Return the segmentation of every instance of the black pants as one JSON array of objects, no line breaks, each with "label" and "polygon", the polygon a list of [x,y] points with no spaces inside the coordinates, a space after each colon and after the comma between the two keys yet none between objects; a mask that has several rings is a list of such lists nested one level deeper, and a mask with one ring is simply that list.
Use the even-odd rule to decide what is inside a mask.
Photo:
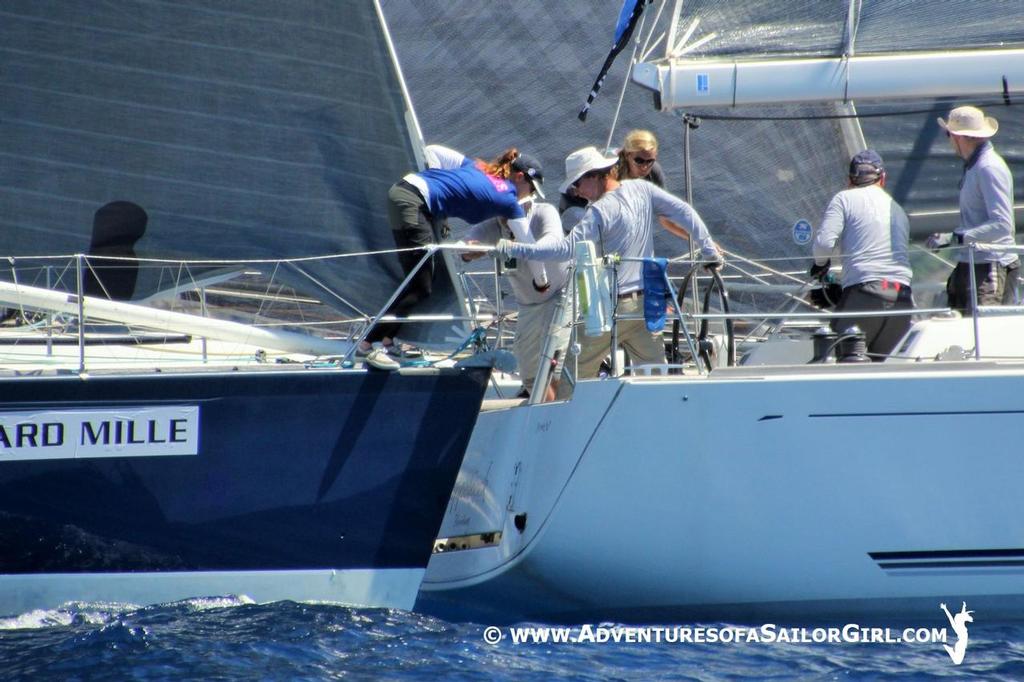
[{"label": "black pants", "polygon": [[[911,287],[886,280],[866,282],[843,288],[840,300],[836,307],[836,312],[878,311],[887,310],[912,310],[914,306]],[[836,318],[831,322],[832,329],[840,334],[856,324],[865,335],[868,351],[873,361],[881,361],[894,350],[898,342],[909,329],[912,323],[911,316],[907,314],[888,317],[878,316],[872,317]]]},{"label": "black pants", "polygon": [[[1015,299],[1019,261],[1009,267],[994,263],[976,263],[974,267],[974,280],[977,288],[978,304],[985,306],[1008,305],[1015,304]],[[955,267],[947,282],[948,305],[964,314],[970,314],[972,310],[971,297],[971,286],[969,277],[970,263],[959,262]]]},{"label": "black pants", "polygon": [[[402,249],[427,246],[436,243],[435,222],[421,196],[411,184],[401,181],[390,188],[388,196],[388,217],[396,247]],[[431,295],[435,256],[430,257],[384,314],[400,317],[408,316],[417,305]],[[366,337],[367,342],[377,342],[385,338],[394,338],[401,327],[401,323],[390,322],[376,324]],[[397,254],[404,275],[408,276],[424,257],[424,251],[405,251]]]}]

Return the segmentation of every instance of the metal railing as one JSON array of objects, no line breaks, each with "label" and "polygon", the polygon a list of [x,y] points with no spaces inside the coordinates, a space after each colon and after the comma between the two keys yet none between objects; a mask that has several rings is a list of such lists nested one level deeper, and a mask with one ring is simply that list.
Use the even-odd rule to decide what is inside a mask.
[{"label": "metal railing", "polygon": [[[160,305],[158,299],[173,300],[170,309],[189,302],[177,297],[191,294],[190,302],[198,305],[197,317],[211,316],[210,293],[215,290],[218,300],[239,305],[218,305],[217,310],[230,312],[230,319],[249,318],[246,324],[259,329],[296,328],[319,338],[336,330],[346,342],[347,355],[379,321],[397,321],[418,323],[443,322],[473,326],[480,322],[480,315],[469,300],[470,311],[460,310],[450,314],[412,315],[400,319],[384,314],[416,272],[411,273],[378,311],[365,311],[344,292],[333,291],[317,279],[308,266],[312,262],[343,265],[344,258],[375,258],[402,251],[400,249],[295,259],[184,260],[75,255],[6,257],[0,279],[9,281],[0,309],[11,308],[14,317],[33,324],[22,324],[7,336],[7,348],[29,343],[28,332],[47,335],[46,357],[53,358],[53,335],[59,331],[77,337],[77,372],[85,374],[90,363],[92,336],[98,322],[111,319],[89,302],[87,278],[106,295],[95,294],[96,302],[113,300],[104,284],[104,268],[125,267],[146,273],[149,286],[156,282],[157,293],[146,298],[122,301],[130,306]],[[32,289],[55,292],[62,303],[60,314],[40,303],[30,304],[16,292]],[[291,286],[279,277],[285,268],[292,269],[291,281],[306,279],[313,291],[320,291],[329,307],[315,297],[290,295]],[[0,355],[0,364],[12,367],[29,362],[41,355],[8,351]],[[154,327],[141,323],[117,322],[130,335],[145,336],[137,330]],[[440,249],[456,249],[452,244],[426,249],[417,271]],[[195,334],[201,345],[201,363],[209,362],[205,335]],[[343,315],[337,308],[348,308],[354,315]],[[60,363],[67,363],[71,357],[62,353]],[[250,289],[238,288],[242,279]],[[43,310],[46,320],[34,314]]]},{"label": "metal railing", "polygon": [[[949,307],[936,306],[920,308],[838,312],[820,308],[804,312],[789,311],[719,312],[689,312],[680,302],[674,280],[688,278],[673,278],[668,276],[666,270],[664,286],[676,303],[671,306],[671,317],[678,322],[685,336],[685,341],[698,372],[704,373],[700,362],[692,328],[702,321],[758,321],[762,323],[776,319],[780,328],[790,321],[819,321],[823,323],[836,319],[906,316],[923,318],[933,316],[948,316],[954,312]],[[605,265],[609,270],[611,289],[612,326],[609,336],[609,352],[612,359],[612,374],[619,374],[617,347],[617,326],[619,321],[644,319],[642,314],[624,314],[615,310],[618,282],[618,264],[625,262],[641,263],[652,259],[605,257]],[[1024,313],[1024,306],[978,306],[978,292],[973,276],[970,280],[971,312],[974,340],[974,359],[981,360],[981,332],[978,321],[980,317],[1019,314]],[[1024,247],[981,244],[973,244],[963,247],[967,250],[969,266],[974,270],[975,255],[978,251],[1022,253]],[[801,282],[800,293],[810,289],[813,283],[786,275],[796,282]],[[815,308],[797,295],[786,293],[787,299]],[[573,315],[573,337],[578,336],[580,323]],[[692,268],[699,268],[702,264],[679,259],[671,263],[687,263]],[[575,278],[572,278],[572,289],[575,296]],[[747,263],[756,264],[755,260],[741,259]]]},{"label": "metal railing", "polygon": [[[459,244],[422,246],[423,256],[384,303],[373,311],[363,310],[343,292],[332,291],[312,274],[307,264],[358,257],[379,257],[404,251],[397,249],[294,259],[230,260],[203,260],[135,259],[75,254],[46,258],[31,257],[7,258],[6,266],[15,284],[25,283],[74,292],[78,320],[89,320],[90,312],[84,292],[87,273],[96,274],[98,264],[134,263],[140,268],[159,268],[169,274],[169,288],[179,292],[191,289],[198,298],[200,316],[209,315],[207,282],[194,271],[202,268],[233,269],[238,273],[255,271],[269,279],[264,290],[249,295],[257,302],[250,306],[253,326],[298,326],[321,333],[325,330],[339,330],[350,343],[344,357],[349,360],[357,344],[380,322],[449,322],[488,325],[496,347],[504,346],[508,313],[501,296],[501,268],[497,262],[491,271],[472,273],[460,268],[452,273],[463,281],[464,309],[458,314],[393,316],[386,313],[421,268],[442,251],[491,253],[490,247]],[[702,312],[673,304],[669,317],[681,327],[689,354],[701,373],[695,331],[699,322],[732,320],[789,322],[854,317],[949,314],[949,308],[935,307],[901,310],[841,312],[819,309],[806,311]],[[275,281],[276,273],[286,268],[310,282],[312,290],[319,290],[335,308],[349,308],[355,315],[281,320],[267,313],[273,306],[278,313],[285,302],[321,305],[319,300],[284,294]],[[766,273],[783,276],[801,289],[797,293],[783,292],[792,305],[807,304],[799,295],[812,283],[730,252],[730,276],[736,272],[757,282],[764,282],[763,276],[751,271],[756,266]],[[1024,313],[1024,306],[979,306],[977,287],[972,276],[970,283],[971,314],[975,340],[974,359],[982,358],[979,317]],[[606,258],[612,290],[612,329],[609,340],[609,352],[615,349],[618,339],[617,321],[643,317],[615,311],[618,267],[623,263],[645,261],[640,258]],[[973,270],[980,253],[1022,253],[1023,247],[986,244],[965,244],[968,266]],[[563,305],[573,307],[570,347],[578,345],[579,332],[576,305],[576,277],[570,272]],[[465,282],[482,278],[490,279],[490,287],[480,287],[481,298],[488,298],[483,289],[491,288],[492,309],[483,313],[477,292]],[[87,365],[86,325],[80,321],[76,331],[78,338],[78,371],[84,373]],[[538,367],[538,389],[546,386],[555,349],[546,349]],[[663,285],[674,301],[679,301],[678,276],[671,276],[665,271]],[[46,318],[47,354],[53,353],[54,316]],[[611,352],[613,374],[621,372],[617,353]],[[676,259],[669,264],[695,266],[686,259]],[[571,362],[570,354],[562,350],[560,362]],[[207,361],[206,348],[202,349],[202,363]],[[226,295],[222,286],[216,295]]]}]

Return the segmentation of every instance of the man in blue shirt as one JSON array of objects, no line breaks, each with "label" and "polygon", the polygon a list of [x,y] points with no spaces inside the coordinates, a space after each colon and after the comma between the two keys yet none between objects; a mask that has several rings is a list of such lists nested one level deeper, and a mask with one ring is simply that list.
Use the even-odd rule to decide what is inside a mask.
[{"label": "man in blue shirt", "polygon": [[[950,245],[963,247],[975,243],[1005,245],[1015,245],[1015,228],[1013,198],[1013,179],[1007,165],[989,140],[998,130],[998,122],[975,107],[964,106],[951,110],[948,121],[939,118],[938,123],[945,130],[956,153],[964,162],[964,172],[960,185],[960,224],[953,233],[933,234],[928,240],[928,247],[935,249]],[[1019,259],[1016,253],[978,250],[974,254],[975,266],[973,275],[980,305],[994,305],[1014,303]],[[947,283],[947,292],[950,306],[964,313],[972,310],[970,286],[969,254],[966,248],[958,248],[957,264]]]}]

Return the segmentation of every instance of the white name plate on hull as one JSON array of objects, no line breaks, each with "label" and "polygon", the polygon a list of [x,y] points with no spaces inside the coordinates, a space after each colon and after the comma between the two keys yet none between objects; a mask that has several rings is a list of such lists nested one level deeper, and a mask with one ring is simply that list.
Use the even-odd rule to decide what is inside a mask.
[{"label": "white name plate on hull", "polygon": [[0,412],[0,462],[36,460],[122,457],[198,455],[199,425],[199,406],[188,406],[158,406],[150,407]]}]

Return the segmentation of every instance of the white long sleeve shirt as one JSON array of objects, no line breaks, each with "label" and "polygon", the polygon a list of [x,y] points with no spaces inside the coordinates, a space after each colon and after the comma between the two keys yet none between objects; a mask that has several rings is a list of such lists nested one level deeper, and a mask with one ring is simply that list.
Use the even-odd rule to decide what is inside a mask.
[{"label": "white long sleeve shirt", "polygon": [[880,185],[875,184],[840,191],[830,201],[821,224],[815,234],[812,247],[815,261],[820,265],[830,258],[842,261],[842,286],[847,287],[870,281],[890,280],[906,285],[910,285],[912,274],[908,258],[909,222],[904,211]]},{"label": "white long sleeve shirt", "polygon": [[[532,244],[514,243],[509,253],[518,258],[548,261],[565,261],[573,258],[576,242],[587,239],[594,242],[600,254],[617,254],[623,257],[636,258],[654,256],[652,227],[655,223],[654,217],[665,217],[686,229],[706,259],[713,260],[717,258],[718,250],[702,219],[689,204],[651,183],[644,180],[626,180],[616,189],[606,193],[589,206],[584,216],[568,235],[560,238],[547,236]],[[628,293],[642,288],[642,264],[638,262],[623,262],[618,269],[618,293]]]},{"label": "white long sleeve shirt", "polygon": [[[517,302],[521,305],[541,304],[559,294],[567,279],[568,262],[546,267],[550,288],[538,293],[533,284],[531,271],[525,267],[520,267],[509,274],[509,281]],[[537,202],[531,204],[527,210],[530,230],[534,240],[539,241],[547,237],[559,238],[563,236],[562,224],[556,208],[548,203]],[[466,235],[466,239],[478,241],[484,244],[496,244],[500,238],[508,238],[510,230],[502,225],[497,218],[473,226]]]}]

